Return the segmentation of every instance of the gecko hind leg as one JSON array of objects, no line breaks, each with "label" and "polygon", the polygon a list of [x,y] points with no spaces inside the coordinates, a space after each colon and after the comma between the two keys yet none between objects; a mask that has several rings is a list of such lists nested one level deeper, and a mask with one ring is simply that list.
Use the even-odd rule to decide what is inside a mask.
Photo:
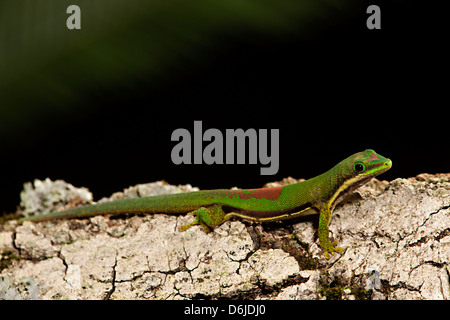
[{"label": "gecko hind leg", "polygon": [[214,228],[218,226],[227,220],[225,213],[220,205],[214,205],[210,207],[202,207],[187,214],[196,216],[196,219],[192,222],[188,224],[179,227],[180,233],[185,231],[192,226],[201,225],[206,233],[212,232]]}]

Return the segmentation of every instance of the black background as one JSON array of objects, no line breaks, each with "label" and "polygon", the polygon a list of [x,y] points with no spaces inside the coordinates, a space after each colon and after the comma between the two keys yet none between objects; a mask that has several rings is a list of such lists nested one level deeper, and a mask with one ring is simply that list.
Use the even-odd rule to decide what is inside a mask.
[{"label": "black background", "polygon": [[[173,184],[189,183],[202,189],[239,187],[250,188],[287,177],[308,178],[323,172],[350,154],[370,148],[393,160],[393,168],[381,177],[390,180],[426,172],[450,172],[447,117],[448,101],[448,7],[433,1],[375,1],[355,4],[350,18],[337,16],[312,25],[308,37],[295,28],[283,35],[246,32],[226,32],[215,36],[215,46],[179,66],[156,78],[146,73],[112,86],[95,86],[80,90],[76,100],[65,101],[64,109],[53,108],[51,112],[33,112],[33,120],[13,125],[0,137],[0,212],[14,211],[24,182],[40,178],[63,179],[75,185],[89,187],[96,200],[129,186],[163,179]],[[203,128],[234,129],[280,129],[280,170],[275,176],[260,176],[260,165],[173,165],[170,156],[174,143],[169,139],[176,128],[185,128],[193,132],[193,120],[203,120]],[[366,29],[366,9],[369,4],[379,4],[382,14],[382,30]],[[33,108],[38,111],[47,101],[33,100]]]}]

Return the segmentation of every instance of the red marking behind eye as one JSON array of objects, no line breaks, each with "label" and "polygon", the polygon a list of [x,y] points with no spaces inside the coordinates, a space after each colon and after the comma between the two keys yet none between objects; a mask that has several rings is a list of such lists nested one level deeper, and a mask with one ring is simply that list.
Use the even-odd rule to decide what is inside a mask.
[{"label": "red marking behind eye", "polygon": [[[277,200],[279,197],[281,193],[283,186],[267,188],[254,189],[242,190],[232,191],[227,195],[232,199],[234,195],[238,194],[240,199],[248,199],[253,198],[258,199]],[[244,193],[244,191],[252,191],[254,192]]]}]

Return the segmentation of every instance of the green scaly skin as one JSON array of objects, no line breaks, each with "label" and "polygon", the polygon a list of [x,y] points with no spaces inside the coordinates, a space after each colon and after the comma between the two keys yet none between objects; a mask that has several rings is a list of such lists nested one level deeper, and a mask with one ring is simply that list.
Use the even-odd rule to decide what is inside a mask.
[{"label": "green scaly skin", "polygon": [[392,165],[391,160],[384,157],[369,149],[353,155],[342,161],[328,171],[318,176],[299,183],[271,188],[240,190],[232,190],[222,189],[130,199],[126,199],[79,207],[64,211],[51,213],[47,215],[29,217],[20,219],[19,223],[26,221],[44,221],[56,219],[82,218],[105,214],[140,213],[188,213],[196,216],[195,221],[179,228],[183,231],[194,225],[201,225],[206,232],[210,232],[216,227],[234,216],[258,222],[283,220],[316,213],[320,213],[318,233],[320,244],[327,259],[335,252],[343,252],[342,248],[336,247],[337,242],[330,242],[328,228],[332,212],[339,201],[347,194],[376,176],[390,169]]}]

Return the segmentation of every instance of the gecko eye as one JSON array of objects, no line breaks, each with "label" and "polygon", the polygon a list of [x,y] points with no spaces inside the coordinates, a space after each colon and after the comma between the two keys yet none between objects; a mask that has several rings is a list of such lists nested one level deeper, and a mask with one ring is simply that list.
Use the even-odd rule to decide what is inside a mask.
[{"label": "gecko eye", "polygon": [[360,173],[364,172],[365,170],[365,165],[362,163],[358,162],[354,164],[353,168],[355,172]]}]

